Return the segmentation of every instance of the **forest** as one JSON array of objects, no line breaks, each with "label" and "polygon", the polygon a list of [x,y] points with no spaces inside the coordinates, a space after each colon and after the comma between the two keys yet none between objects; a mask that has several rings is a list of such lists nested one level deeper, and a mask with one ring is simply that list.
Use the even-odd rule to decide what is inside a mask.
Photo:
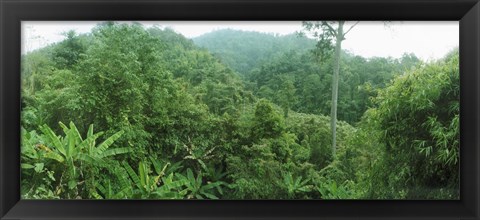
[{"label": "forest", "polygon": [[[22,55],[21,80],[21,199],[459,199],[459,112],[460,107],[459,56],[457,48],[440,59],[426,62],[413,54],[404,54],[401,58],[381,57],[365,58],[340,48],[341,39],[329,34],[327,23],[304,23],[305,32],[314,31],[316,39],[299,34],[279,35],[229,29],[218,30],[190,39],[168,28],[146,27],[138,23],[102,22],[85,35],[66,31],[64,40]],[[337,76],[338,101],[333,99],[335,72]],[[343,33],[339,27],[334,33]]]}]

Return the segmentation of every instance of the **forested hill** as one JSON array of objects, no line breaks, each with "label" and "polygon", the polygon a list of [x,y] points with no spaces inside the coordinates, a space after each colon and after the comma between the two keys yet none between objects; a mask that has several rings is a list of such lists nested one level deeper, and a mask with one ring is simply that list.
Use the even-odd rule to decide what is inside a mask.
[{"label": "forested hill", "polygon": [[221,59],[226,64],[241,74],[247,73],[261,64],[268,61],[273,58],[286,52],[291,51],[304,52],[308,50],[313,49],[316,44],[314,40],[304,37],[300,37],[295,34],[293,34],[282,36],[264,33],[227,29],[224,29],[215,31],[193,38],[195,44],[208,49],[215,56]]},{"label": "forested hill", "polygon": [[[289,109],[304,113],[330,115],[332,62],[330,57],[319,58],[314,55],[315,41],[295,34],[280,36],[256,32],[225,29],[211,32],[193,39],[196,44],[209,50],[215,56],[228,66],[240,73],[246,84],[248,90],[253,92],[258,97],[268,99],[283,108],[286,115]],[[370,105],[370,96],[374,94],[375,89],[382,88],[397,75],[403,74],[421,63],[419,59],[413,54],[404,54],[400,59],[378,57],[366,58],[344,51],[342,55],[343,59],[341,66],[338,107],[338,118],[352,124],[358,122],[363,114]]]}]

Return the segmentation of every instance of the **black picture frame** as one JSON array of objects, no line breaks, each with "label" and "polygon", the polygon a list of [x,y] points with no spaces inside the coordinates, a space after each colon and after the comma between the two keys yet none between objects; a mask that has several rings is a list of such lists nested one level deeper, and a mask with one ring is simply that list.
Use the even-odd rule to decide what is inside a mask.
[{"label": "black picture frame", "polygon": [[[1,69],[0,82],[0,219],[261,219],[458,219],[480,219],[479,204],[479,171],[480,79],[480,3],[476,0],[215,0],[26,0],[0,0],[0,65]],[[20,200],[20,80],[21,20],[207,20],[341,20],[460,20],[461,123],[461,156],[460,160],[461,174],[461,192],[459,201],[449,200],[436,201],[360,200],[301,200],[297,201],[283,200],[227,200],[180,201],[128,200],[50,200],[42,201]]]}]

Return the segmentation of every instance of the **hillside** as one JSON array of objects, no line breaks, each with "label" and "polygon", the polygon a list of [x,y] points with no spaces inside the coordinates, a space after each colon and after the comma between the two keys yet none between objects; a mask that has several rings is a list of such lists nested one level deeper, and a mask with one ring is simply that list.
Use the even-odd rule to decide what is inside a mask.
[{"label": "hillside", "polygon": [[248,31],[235,30],[229,29],[222,29],[202,35],[192,39],[196,44],[209,50],[212,54],[220,59],[224,63],[233,69],[242,74],[248,73],[253,69],[275,57],[290,51],[303,52],[313,49],[315,45],[315,41],[304,37],[300,37],[295,34],[280,36],[271,34]]}]

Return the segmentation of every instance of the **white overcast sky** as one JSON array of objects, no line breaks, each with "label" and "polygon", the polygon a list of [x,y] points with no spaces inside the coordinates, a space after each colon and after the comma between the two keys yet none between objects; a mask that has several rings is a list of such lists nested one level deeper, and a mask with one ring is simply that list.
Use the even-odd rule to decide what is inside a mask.
[{"label": "white overcast sky", "polygon": [[[430,22],[422,21],[388,22],[390,23],[367,21],[362,21],[349,32],[342,44],[343,48],[353,53],[367,58],[376,56],[381,57],[391,57],[398,58],[404,53],[413,53],[424,60],[429,60],[441,58],[451,50],[459,45],[459,21],[434,21]],[[283,35],[302,30],[301,22],[296,21],[178,21],[146,21],[141,23],[148,27],[155,25],[162,27],[169,27],[187,37],[192,38],[215,30],[228,28],[232,29],[272,33]],[[22,53],[28,52],[65,39],[62,33],[73,29],[78,33],[88,33],[98,23],[95,21],[22,21]],[[356,22],[347,22],[346,29]]]}]

